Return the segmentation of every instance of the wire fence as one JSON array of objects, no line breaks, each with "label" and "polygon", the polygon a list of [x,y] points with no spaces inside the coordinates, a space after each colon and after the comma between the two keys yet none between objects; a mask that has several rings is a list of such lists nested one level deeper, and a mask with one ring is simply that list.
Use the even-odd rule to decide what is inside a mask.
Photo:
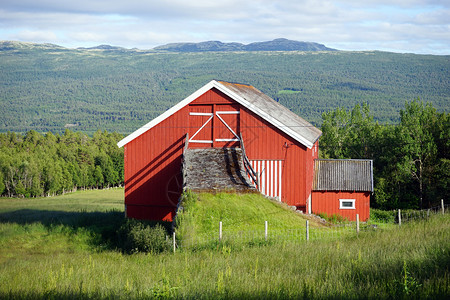
[{"label": "wire fence", "polygon": [[[340,239],[358,234],[355,224],[351,226],[311,227],[307,226],[299,228],[273,228],[269,227],[267,231],[263,230],[224,231],[221,234],[219,230],[215,236],[207,235],[191,237],[183,237],[182,241],[177,241],[177,248],[182,249],[201,250],[199,249],[216,248],[220,245],[247,246],[252,246],[278,244],[289,243],[289,244],[302,243],[310,241],[327,240],[331,241]],[[375,230],[375,227],[364,225],[358,230],[363,231]]]},{"label": "wire fence", "polygon": [[448,204],[444,204],[444,200],[441,200],[441,205],[439,206],[432,207],[428,209],[416,210],[400,210],[396,211],[396,216],[395,220],[397,224],[402,225],[400,224],[405,223],[418,220],[423,220],[431,217],[434,216],[432,215],[449,213],[450,209],[450,205]]},{"label": "wire fence", "polygon": [[[177,240],[174,232],[173,241],[173,249],[188,250],[214,249],[220,246],[256,246],[261,245],[303,243],[311,241],[331,241],[358,235],[361,232],[373,231],[377,229],[377,225],[359,222],[359,216],[356,221],[335,225],[319,225],[311,226],[307,220],[304,227],[296,228],[280,228],[270,226],[267,222],[261,222],[261,229],[251,230],[237,230],[233,227],[223,230],[222,222],[219,222],[216,234],[188,236],[183,236],[181,240]],[[450,213],[450,205],[444,205],[443,200],[441,206],[433,207],[429,209],[419,210],[405,210],[391,211],[391,213],[396,215],[395,222],[392,226],[396,224],[400,226],[405,223],[430,218],[438,214]]]}]

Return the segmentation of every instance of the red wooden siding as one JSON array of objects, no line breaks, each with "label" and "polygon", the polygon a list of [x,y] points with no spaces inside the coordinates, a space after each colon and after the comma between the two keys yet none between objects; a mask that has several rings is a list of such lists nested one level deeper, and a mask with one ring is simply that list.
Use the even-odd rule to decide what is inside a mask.
[{"label": "red wooden siding", "polygon": [[181,178],[180,173],[182,153],[185,141],[185,135],[187,131],[186,121],[188,113],[188,107],[181,109],[181,110],[160,123],[140,136],[129,142],[125,147],[125,203],[128,217],[147,219],[155,219],[171,221],[175,213],[176,208],[181,190]]},{"label": "red wooden siding", "polygon": [[[356,221],[356,214],[359,214],[360,221],[365,221],[369,218],[370,210],[370,192],[355,192],[321,191],[312,191],[312,212],[317,214],[323,212],[327,213],[329,216],[335,214],[340,215],[352,221]],[[355,199],[355,209],[340,209],[340,203],[339,199]]]}]

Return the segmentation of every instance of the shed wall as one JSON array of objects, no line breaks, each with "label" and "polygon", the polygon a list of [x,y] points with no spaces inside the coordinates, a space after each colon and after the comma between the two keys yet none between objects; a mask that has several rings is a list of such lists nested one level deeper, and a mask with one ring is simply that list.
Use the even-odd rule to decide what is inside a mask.
[{"label": "shed wall", "polygon": [[[332,191],[312,191],[312,212],[317,214],[320,213],[327,213],[328,217],[334,214],[340,215],[352,221],[356,221],[356,214],[359,214],[360,221],[365,221],[369,218],[370,210],[370,192],[354,192]],[[355,209],[340,209],[340,203],[339,199],[355,199]]]}]

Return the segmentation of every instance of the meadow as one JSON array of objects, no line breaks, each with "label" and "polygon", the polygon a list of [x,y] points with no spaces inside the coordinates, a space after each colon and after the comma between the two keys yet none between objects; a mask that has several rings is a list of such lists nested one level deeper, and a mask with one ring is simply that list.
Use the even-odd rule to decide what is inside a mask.
[{"label": "meadow", "polygon": [[239,247],[219,243],[216,248],[201,249],[193,251],[180,249],[176,252],[126,254],[115,247],[113,242],[116,230],[123,222],[123,189],[112,189],[79,192],[48,198],[22,199],[0,198],[0,298],[13,299],[145,299],[183,298],[208,299],[246,298],[250,299],[329,298],[364,299],[415,298],[442,299],[450,297],[450,244],[448,240],[450,225],[450,215],[436,215],[427,220],[407,223],[400,226],[389,226],[332,241],[319,239],[301,243],[285,242]]}]

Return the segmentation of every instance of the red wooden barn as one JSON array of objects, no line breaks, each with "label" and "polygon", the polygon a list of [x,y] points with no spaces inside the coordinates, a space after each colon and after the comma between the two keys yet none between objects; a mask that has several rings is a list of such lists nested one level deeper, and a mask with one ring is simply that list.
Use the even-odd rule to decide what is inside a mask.
[{"label": "red wooden barn", "polygon": [[321,134],[320,130],[252,86],[213,80],[162,114],[120,141],[117,146],[124,147],[125,171],[125,203],[126,215],[133,218],[171,221],[175,214],[178,201],[182,191],[182,176],[181,171],[184,148],[235,148],[245,146],[245,154],[257,175],[258,188],[263,194],[272,197],[310,213],[314,170],[314,160],[318,158],[318,140]]},{"label": "red wooden barn", "polygon": [[360,221],[365,221],[369,218],[370,210],[370,195],[373,190],[373,165],[372,160],[337,160],[316,159],[314,165],[314,176],[312,198],[312,205],[311,209],[313,213],[325,213],[329,216],[334,214],[339,215],[352,221],[356,221],[356,214],[359,214]]}]

